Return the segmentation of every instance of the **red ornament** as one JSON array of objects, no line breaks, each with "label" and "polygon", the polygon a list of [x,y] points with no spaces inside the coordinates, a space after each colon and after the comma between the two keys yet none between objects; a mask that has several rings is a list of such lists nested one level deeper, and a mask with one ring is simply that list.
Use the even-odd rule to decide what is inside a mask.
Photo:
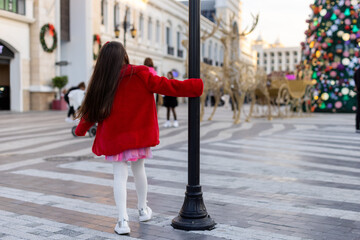
[{"label": "red ornament", "polygon": [[99,45],[100,43],[100,37],[97,33],[96,38],[96,40]]}]

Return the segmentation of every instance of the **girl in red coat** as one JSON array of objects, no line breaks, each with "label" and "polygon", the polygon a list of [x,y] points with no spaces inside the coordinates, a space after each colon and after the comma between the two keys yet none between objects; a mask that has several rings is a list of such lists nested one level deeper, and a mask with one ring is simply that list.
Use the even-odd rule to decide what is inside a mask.
[{"label": "girl in red coat", "polygon": [[128,56],[122,44],[118,42],[108,42],[101,49],[90,81],[84,101],[79,111],[80,122],[75,132],[79,136],[84,136],[89,128],[97,122],[98,126],[92,149],[97,156],[104,155],[105,159],[112,162],[114,174],[114,196],[118,212],[118,222],[115,227],[115,232],[119,234],[128,234],[130,230],[128,223],[129,218],[126,209],[126,186],[128,175],[128,163],[129,161],[134,175],[134,180],[138,199],[139,221],[149,221],[152,216],[152,210],[147,205],[147,180],[144,165],[144,159],[153,157],[150,148],[159,144],[159,129],[155,102],[153,97],[154,93],[165,95],[183,97],[197,97],[201,95],[203,90],[203,84],[201,79],[190,79],[183,81],[152,75],[147,67],[130,65]]}]

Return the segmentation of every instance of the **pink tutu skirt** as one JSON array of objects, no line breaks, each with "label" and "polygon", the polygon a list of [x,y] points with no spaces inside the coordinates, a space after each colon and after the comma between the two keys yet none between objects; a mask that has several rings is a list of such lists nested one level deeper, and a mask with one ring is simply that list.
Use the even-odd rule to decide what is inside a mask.
[{"label": "pink tutu skirt", "polygon": [[152,153],[150,147],[145,147],[147,148],[132,149],[126,150],[116,155],[109,156],[105,156],[105,159],[112,162],[127,161],[137,161],[138,159],[151,158],[152,158]]}]

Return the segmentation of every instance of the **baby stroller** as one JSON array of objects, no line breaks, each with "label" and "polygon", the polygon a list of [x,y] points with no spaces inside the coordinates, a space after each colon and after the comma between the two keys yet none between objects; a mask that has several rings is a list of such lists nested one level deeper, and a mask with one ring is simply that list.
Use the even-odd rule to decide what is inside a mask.
[{"label": "baby stroller", "polygon": [[[85,91],[80,89],[75,89],[77,90],[73,90],[68,94],[69,100],[69,104],[71,107],[72,105],[74,109],[78,110],[80,107],[84,97],[85,93]],[[88,130],[89,136],[90,137],[95,137],[97,129],[97,124],[95,124]],[[73,126],[71,130],[72,133],[74,137],[77,137],[75,133],[76,127],[78,126]],[[80,121],[78,120],[74,121],[77,123]]]}]

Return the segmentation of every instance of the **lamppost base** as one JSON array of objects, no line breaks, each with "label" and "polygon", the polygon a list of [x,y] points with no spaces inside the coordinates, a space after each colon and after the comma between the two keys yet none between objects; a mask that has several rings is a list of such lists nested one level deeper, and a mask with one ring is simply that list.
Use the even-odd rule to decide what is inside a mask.
[{"label": "lamppost base", "polygon": [[177,229],[190,231],[191,230],[210,230],[214,229],[216,224],[212,218],[207,214],[206,208],[202,197],[201,186],[191,186],[187,185],[187,191],[185,194],[185,199],[181,210],[178,216],[173,219],[171,224],[173,228]]}]

